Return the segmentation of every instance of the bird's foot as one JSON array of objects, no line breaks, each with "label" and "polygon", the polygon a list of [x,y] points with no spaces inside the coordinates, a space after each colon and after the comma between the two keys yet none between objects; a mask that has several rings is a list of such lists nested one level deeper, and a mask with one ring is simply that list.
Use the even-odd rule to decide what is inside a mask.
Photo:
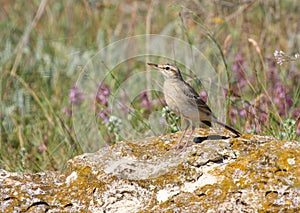
[{"label": "bird's foot", "polygon": [[184,145],[177,144],[177,145],[172,147],[172,149],[176,150],[177,153],[185,152],[187,149],[188,145],[188,141],[187,140],[184,144]]},{"label": "bird's foot", "polygon": [[179,145],[174,145],[170,148],[174,150],[178,150],[182,149],[182,147],[179,143]]}]

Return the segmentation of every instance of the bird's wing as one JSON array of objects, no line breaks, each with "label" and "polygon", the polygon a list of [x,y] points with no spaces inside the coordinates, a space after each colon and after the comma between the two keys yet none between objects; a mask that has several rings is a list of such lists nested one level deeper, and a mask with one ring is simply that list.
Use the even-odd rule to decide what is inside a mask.
[{"label": "bird's wing", "polygon": [[207,114],[207,115],[211,115],[212,113],[211,109],[209,107],[200,97],[197,93],[190,85],[185,82],[184,83],[183,93],[188,97],[190,101],[197,104],[198,108],[198,110],[203,112]]}]

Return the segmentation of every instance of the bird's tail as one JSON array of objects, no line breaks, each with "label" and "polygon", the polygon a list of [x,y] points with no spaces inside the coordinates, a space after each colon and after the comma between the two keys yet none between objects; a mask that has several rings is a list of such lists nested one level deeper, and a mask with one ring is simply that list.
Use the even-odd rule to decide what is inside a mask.
[{"label": "bird's tail", "polygon": [[235,137],[240,137],[241,133],[233,128],[221,122],[216,119],[213,121],[220,125],[224,127],[228,130],[235,134],[237,136]]}]

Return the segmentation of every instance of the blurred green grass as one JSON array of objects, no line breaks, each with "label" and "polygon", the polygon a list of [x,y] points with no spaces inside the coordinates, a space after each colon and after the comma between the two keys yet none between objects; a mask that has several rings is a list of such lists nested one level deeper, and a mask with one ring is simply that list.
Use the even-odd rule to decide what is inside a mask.
[{"label": "blurred green grass", "polygon": [[[300,140],[295,131],[299,121],[298,114],[293,117],[293,113],[299,106],[299,61],[286,63],[282,66],[274,65],[273,51],[282,50],[291,55],[300,51],[300,25],[299,21],[300,5],[297,0],[277,1],[172,1],[107,1],[103,0],[77,1],[11,1],[3,0],[0,15],[0,34],[1,106],[0,168],[12,171],[39,171],[47,169],[56,170],[64,169],[68,159],[82,152],[72,128],[72,118],[65,111],[65,107],[70,107],[69,93],[79,76],[81,68],[98,50],[115,41],[130,36],[148,33],[164,34],[179,38],[201,49],[210,60],[216,70],[221,72],[225,68],[230,79],[228,83],[229,93],[235,85],[233,67],[237,62],[236,57],[239,52],[243,57],[243,68],[248,74],[246,79],[252,84],[247,84],[237,100],[232,98],[232,94],[228,96],[227,113],[230,114],[230,105],[240,109],[248,101],[255,105],[262,95],[271,95],[269,88],[273,86],[267,76],[271,69],[274,69],[281,83],[293,100],[292,106],[288,108],[285,115],[280,115],[279,110],[273,104],[265,110],[269,118],[265,128],[260,129],[259,134],[267,134],[280,138]],[[246,132],[247,121],[237,114],[233,125]],[[36,24],[32,25],[39,7],[42,2],[46,3],[40,18]],[[129,60],[127,70],[142,69],[140,64]],[[148,114],[144,109],[136,118],[137,121]],[[110,136],[105,125],[100,124],[101,131]],[[31,28],[28,39],[24,39],[25,32]],[[116,76],[121,80],[125,79],[128,71],[126,75]],[[228,123],[232,122],[233,116],[228,116]],[[254,42],[249,42],[250,37]],[[161,108],[162,104],[156,107]]]}]

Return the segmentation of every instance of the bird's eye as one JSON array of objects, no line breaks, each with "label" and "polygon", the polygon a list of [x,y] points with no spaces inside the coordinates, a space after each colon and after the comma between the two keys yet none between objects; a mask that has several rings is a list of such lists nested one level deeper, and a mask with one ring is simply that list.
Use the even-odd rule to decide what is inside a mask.
[{"label": "bird's eye", "polygon": [[170,67],[168,66],[164,69],[169,70],[170,70]]}]

